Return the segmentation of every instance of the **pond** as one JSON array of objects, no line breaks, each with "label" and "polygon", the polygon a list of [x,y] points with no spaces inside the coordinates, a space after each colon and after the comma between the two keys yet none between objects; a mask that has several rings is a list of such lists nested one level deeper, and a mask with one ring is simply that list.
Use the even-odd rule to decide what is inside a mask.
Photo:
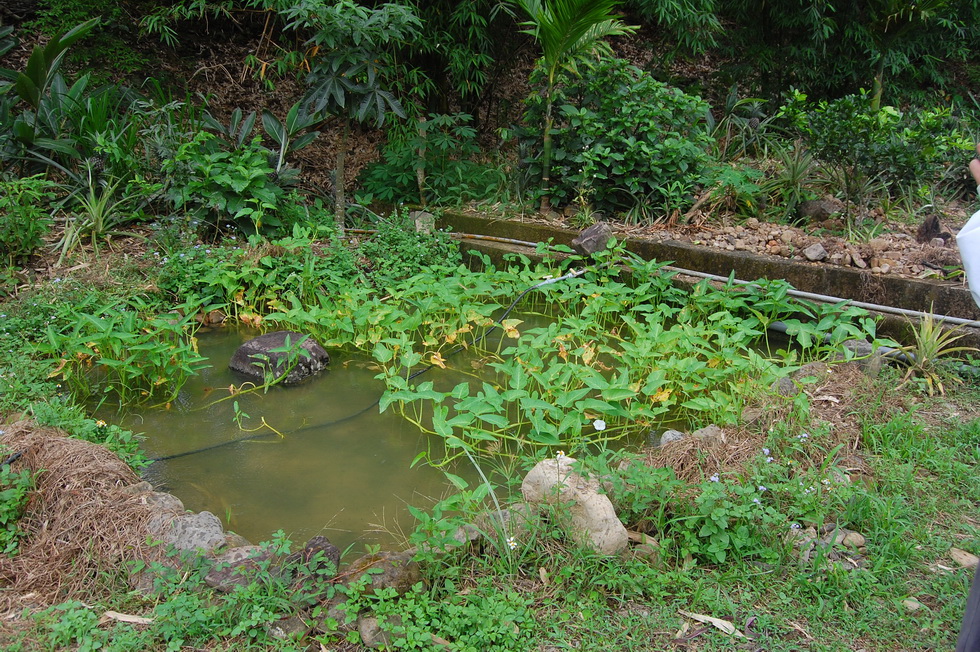
[{"label": "pond", "polygon": [[[381,414],[376,403],[384,389],[375,364],[367,356],[332,350],[329,370],[298,386],[231,395],[230,386],[240,387],[244,379],[227,368],[227,362],[237,347],[257,333],[248,330],[222,329],[199,335],[200,351],[213,365],[190,380],[169,409],[146,410],[120,424],[143,434],[145,455],[158,460],[144,471],[144,478],[160,490],[177,495],[189,510],[213,512],[229,528],[253,542],[266,541],[280,528],[294,541],[303,542],[320,533],[343,549],[352,544],[401,542],[415,523],[406,505],[426,507],[449,492],[443,473],[424,464],[411,465],[418,452],[437,444],[391,409]],[[450,387],[462,379],[450,367],[429,379]],[[236,401],[240,412],[242,429],[236,422]],[[467,469],[454,469],[453,473],[468,475]]]}]

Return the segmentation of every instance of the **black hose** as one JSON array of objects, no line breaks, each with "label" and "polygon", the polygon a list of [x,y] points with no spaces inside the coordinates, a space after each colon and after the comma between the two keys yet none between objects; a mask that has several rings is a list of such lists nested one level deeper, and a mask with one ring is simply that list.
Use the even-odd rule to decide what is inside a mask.
[{"label": "black hose", "polygon": [[0,463],[0,467],[5,466],[11,464],[17,460],[23,455],[23,451],[19,451],[11,455],[5,459]]},{"label": "black hose", "polygon": [[[495,324],[468,345],[459,345],[446,356],[451,357],[470,346],[476,346],[502,325],[502,323],[524,297],[531,291],[547,285],[579,276],[585,272],[585,269],[578,271],[573,270],[564,276],[546,280],[529,287],[520,293],[505,310],[501,316],[495,320]],[[180,458],[221,448],[243,442],[276,435],[273,431],[253,434],[180,453],[162,456],[148,459],[152,463]],[[381,396],[378,396],[372,403],[358,411],[336,420],[321,424],[304,426],[289,433],[294,434],[308,430],[328,428],[351,420],[360,416],[380,404]],[[412,380],[438,365],[430,364],[408,376],[408,380]]]}]

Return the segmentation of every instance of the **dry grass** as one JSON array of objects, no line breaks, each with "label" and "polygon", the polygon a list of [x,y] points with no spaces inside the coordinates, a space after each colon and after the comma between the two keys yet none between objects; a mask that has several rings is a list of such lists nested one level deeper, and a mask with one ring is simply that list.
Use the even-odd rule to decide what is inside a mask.
[{"label": "dry grass", "polygon": [[163,553],[146,543],[151,509],[139,497],[124,490],[139,480],[129,467],[104,447],[68,437],[62,432],[21,421],[6,427],[0,441],[7,449],[24,453],[14,464],[14,470],[28,468],[35,474],[35,487],[19,525],[26,534],[15,556],[0,558],[0,612],[54,604],[73,598],[89,601],[109,594],[113,588],[107,578],[122,578],[125,563],[132,560],[152,561]]},{"label": "dry grass", "polygon": [[[785,398],[766,396],[760,398],[758,405],[748,405],[742,415],[755,414],[741,425],[724,428],[723,440],[705,440],[689,437],[646,451],[646,463],[653,467],[671,467],[677,478],[687,483],[696,484],[716,473],[742,472],[747,462],[759,455],[766,443],[769,428],[778,422],[784,422],[790,417],[792,401]],[[809,398],[811,423],[830,423],[830,432],[835,443],[844,444],[837,462],[852,468],[859,463],[860,457],[853,453],[860,448],[861,428],[859,418],[861,403],[866,403],[870,394],[875,393],[874,380],[865,375],[857,364],[837,364],[820,382],[802,386]],[[903,397],[898,393],[883,399],[896,403],[903,403]]]}]

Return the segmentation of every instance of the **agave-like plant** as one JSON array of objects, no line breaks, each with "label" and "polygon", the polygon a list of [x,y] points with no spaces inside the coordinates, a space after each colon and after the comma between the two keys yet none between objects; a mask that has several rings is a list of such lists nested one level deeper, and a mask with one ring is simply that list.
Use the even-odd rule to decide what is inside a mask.
[{"label": "agave-like plant", "polygon": [[946,328],[943,321],[935,319],[932,313],[928,311],[920,320],[917,327],[913,326],[912,331],[916,343],[902,348],[906,356],[907,369],[899,389],[915,378],[922,378],[931,397],[938,391],[939,395],[946,395],[940,374],[939,359],[958,353],[977,352],[979,348],[964,346],[951,346],[966,334],[958,332],[963,327]]},{"label": "agave-like plant", "polygon": [[525,33],[531,34],[539,43],[542,49],[542,63],[546,74],[545,101],[545,123],[543,127],[542,153],[541,208],[546,212],[550,207],[550,169],[552,154],[551,132],[553,124],[552,109],[558,70],[562,67],[573,67],[576,59],[586,54],[595,53],[607,55],[612,51],[603,38],[634,32],[636,28],[624,24],[612,11],[618,4],[618,0],[516,0],[531,19],[523,23]]}]

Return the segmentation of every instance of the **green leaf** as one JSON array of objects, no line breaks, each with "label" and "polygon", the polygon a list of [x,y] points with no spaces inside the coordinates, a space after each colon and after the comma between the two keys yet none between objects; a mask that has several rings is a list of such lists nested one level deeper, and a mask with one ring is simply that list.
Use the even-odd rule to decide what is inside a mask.
[{"label": "green leaf", "polygon": [[445,471],[444,470],[443,474],[459,491],[463,491],[467,489],[469,485],[467,481],[461,477]]},{"label": "green leaf", "polygon": [[534,442],[546,445],[558,445],[561,443],[557,434],[553,432],[532,431],[528,434],[528,438]]},{"label": "green leaf", "polygon": [[609,387],[601,392],[603,398],[610,401],[621,401],[626,399],[635,397],[637,393],[633,390],[625,387]]},{"label": "green leaf", "polygon": [[285,144],[287,140],[285,127],[279,121],[270,111],[264,110],[262,114],[262,120],[263,126],[268,135],[280,146]]}]

